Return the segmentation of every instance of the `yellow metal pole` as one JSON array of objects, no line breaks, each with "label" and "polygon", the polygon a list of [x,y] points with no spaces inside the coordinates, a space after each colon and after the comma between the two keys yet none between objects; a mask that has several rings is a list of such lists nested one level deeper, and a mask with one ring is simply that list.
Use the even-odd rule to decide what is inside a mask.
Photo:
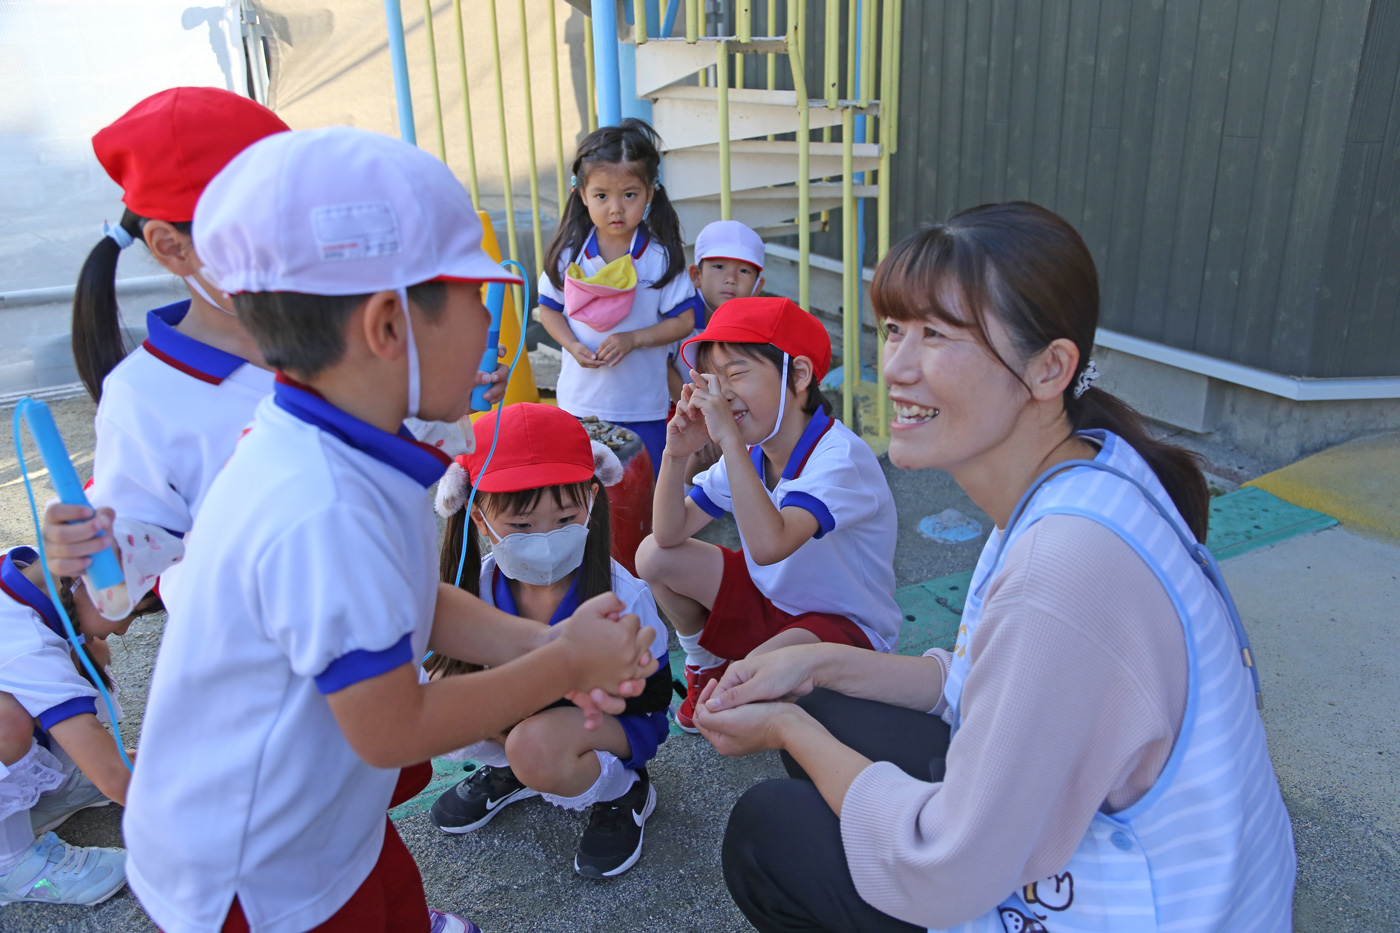
[{"label": "yellow metal pole", "polygon": [[[839,65],[840,0],[827,0],[825,10],[825,38],[823,73],[825,105],[830,109],[836,107],[838,99]],[[829,133],[823,137],[829,139]]]},{"label": "yellow metal pole", "polygon": [[[777,4],[776,0],[767,0],[766,13],[766,36],[777,36]],[[777,60],[777,53],[768,53],[766,57],[767,73],[767,89],[772,90],[776,89]]]},{"label": "yellow metal pole", "polygon": [[541,272],[544,250],[542,238],[540,200],[533,117],[532,87],[528,41],[528,26],[526,10],[526,0],[517,0],[521,45],[523,81],[522,92],[524,104],[523,109],[526,132],[527,156],[527,168],[531,205],[532,229],[536,276]]},{"label": "yellow metal pole", "polygon": [[717,45],[717,75],[718,111],[721,220],[732,220],[732,205],[730,153],[729,102],[729,56],[727,39],[720,39]]},{"label": "yellow metal pole", "polygon": [[434,106],[436,135],[440,160],[446,161],[445,136],[437,63],[432,4],[431,0],[424,0],[425,16],[425,29],[428,51],[430,84]]},{"label": "yellow metal pole", "polygon": [[847,0],[847,64],[846,99],[856,99],[855,87],[857,74],[857,56],[858,46],[855,40],[858,26],[858,5],[857,0]]},{"label": "yellow metal pole", "polygon": [[453,4],[457,37],[458,67],[462,95],[464,126],[468,160],[468,179],[473,205],[479,208],[480,196],[476,162],[468,76],[465,53],[465,39],[461,11],[461,0],[453,0]]},{"label": "yellow metal pole", "polygon": [[648,36],[648,30],[646,0],[633,0],[634,18],[634,44],[638,46],[646,43]]},{"label": "yellow metal pole", "polygon": [[843,420],[847,427],[854,428],[855,391],[860,377],[860,326],[857,301],[860,275],[860,260],[856,253],[856,241],[853,155],[854,111],[845,107],[842,111],[842,180],[843,238]]},{"label": "yellow metal pole", "polygon": [[686,4],[685,12],[686,16],[686,41],[691,44],[697,43],[699,37],[700,11],[699,13],[700,0],[685,0]]},{"label": "yellow metal pole", "polygon": [[875,34],[877,21],[876,12],[878,0],[863,0],[863,14],[861,64],[860,103],[863,108],[872,97],[872,90],[875,80],[875,53],[876,49]]},{"label": "yellow metal pole", "polygon": [[795,92],[797,99],[799,122],[797,137],[799,143],[797,186],[798,190],[799,286],[799,305],[810,312],[810,214],[810,102],[805,81],[805,67],[800,49],[800,17],[791,21],[789,46]]},{"label": "yellow metal pole", "polygon": [[562,116],[559,67],[559,46],[557,41],[556,10],[553,0],[551,0],[549,15],[549,36],[551,53],[550,58],[553,97],[554,129],[554,144],[556,165],[557,210],[558,220],[562,221],[567,196],[566,185],[564,177],[565,166],[563,152]]},{"label": "yellow metal pole", "polygon": [[[894,46],[897,38],[894,2],[886,0],[882,16],[881,75],[879,133],[880,154],[879,161],[877,215],[877,265],[884,260],[890,245],[892,184],[891,173],[891,138],[894,124],[890,118],[891,89],[898,79],[894,59]],[[876,397],[877,411],[877,437],[888,437],[889,429],[888,393],[883,370],[884,330],[881,326],[877,331],[880,351],[878,356]]]},{"label": "yellow metal pole", "polygon": [[744,59],[745,57],[743,53],[735,53],[734,58],[734,85],[736,89],[741,89],[745,87],[744,72]]},{"label": "yellow metal pole", "polygon": [[586,105],[588,126],[590,133],[598,128],[596,97],[594,54],[591,24],[591,17],[584,16],[584,38],[586,93],[587,100]]},{"label": "yellow metal pole", "polygon": [[[903,0],[893,0],[894,7],[893,58],[894,62],[891,77],[891,90],[890,99],[893,105],[885,118],[890,121],[890,130],[889,137],[891,154],[897,151],[898,141],[898,124],[900,99],[900,79],[902,72],[902,42],[900,28],[902,21],[902,12]],[[887,113],[882,102],[882,117]]]},{"label": "yellow metal pole", "polygon": [[752,13],[751,0],[738,0],[735,6],[736,38],[741,42],[749,42],[752,37]]},{"label": "yellow metal pole", "polygon": [[510,249],[510,258],[518,260],[519,255],[514,212],[503,83],[502,62],[500,54],[496,0],[488,0],[489,16],[491,38],[496,66],[495,72],[496,97],[501,149],[507,233]]}]

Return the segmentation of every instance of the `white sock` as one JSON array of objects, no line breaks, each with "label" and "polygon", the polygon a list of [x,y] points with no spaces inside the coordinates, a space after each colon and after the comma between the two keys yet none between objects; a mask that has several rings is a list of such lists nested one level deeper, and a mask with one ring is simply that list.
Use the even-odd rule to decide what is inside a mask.
[{"label": "white sock", "polygon": [[725,663],[724,659],[718,657],[699,644],[703,631],[694,635],[685,635],[677,632],[677,638],[685,654],[687,665],[702,670]]},{"label": "white sock", "polygon": [[7,874],[25,857],[34,840],[29,811],[44,791],[52,790],[63,784],[64,776],[59,763],[48,751],[35,742],[23,758],[7,768],[4,777],[0,781],[0,874]]},{"label": "white sock", "polygon": [[542,794],[543,799],[555,806],[572,810],[584,810],[598,802],[614,800],[624,795],[639,777],[635,771],[624,768],[622,762],[615,755],[603,750],[594,750],[600,764],[600,775],[591,787],[576,797],[562,797],[548,793]]}]

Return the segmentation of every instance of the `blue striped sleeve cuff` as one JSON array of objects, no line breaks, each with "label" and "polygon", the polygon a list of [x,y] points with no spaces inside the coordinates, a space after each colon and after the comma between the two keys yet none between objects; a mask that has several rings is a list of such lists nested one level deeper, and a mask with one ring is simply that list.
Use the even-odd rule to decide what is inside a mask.
[{"label": "blue striped sleeve cuff", "polygon": [[691,500],[695,502],[701,509],[714,518],[721,518],[726,514],[726,510],[712,501],[705,493],[702,487],[696,485],[689,494]]},{"label": "blue striped sleeve cuff", "polygon": [[666,318],[673,318],[678,316],[686,311],[695,309],[697,300],[695,294],[683,300],[669,310],[663,312],[662,316]]},{"label": "blue striped sleeve cuff", "polygon": [[85,714],[96,715],[95,698],[85,696],[72,698],[56,705],[40,713],[37,718],[42,729],[48,731],[55,725],[70,718]]},{"label": "blue striped sleeve cuff", "polygon": [[819,499],[807,493],[799,491],[794,491],[786,494],[782,500],[780,508],[785,508],[790,506],[805,509],[814,515],[819,523],[819,531],[812,537],[820,538],[835,528],[835,520],[827,506]]},{"label": "blue striped sleeve cuff", "polygon": [[542,306],[556,311],[563,312],[564,308],[563,303],[545,294],[540,294],[538,300],[538,304]]},{"label": "blue striped sleeve cuff", "polygon": [[352,651],[332,661],[323,672],[314,678],[318,691],[324,695],[339,691],[363,680],[375,677],[412,661],[412,648],[409,635],[404,635],[400,640],[387,649],[376,651],[360,649]]}]

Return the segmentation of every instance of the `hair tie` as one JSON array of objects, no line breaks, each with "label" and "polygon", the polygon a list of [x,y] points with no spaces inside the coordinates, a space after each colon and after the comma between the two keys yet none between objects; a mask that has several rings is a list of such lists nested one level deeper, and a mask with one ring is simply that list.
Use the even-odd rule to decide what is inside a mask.
[{"label": "hair tie", "polygon": [[1074,398],[1078,399],[1088,390],[1099,375],[1095,361],[1091,358],[1085,368],[1078,377],[1074,386],[1073,392]]},{"label": "hair tie", "polygon": [[133,244],[135,240],[133,236],[121,225],[111,226],[104,220],[103,227],[103,235],[110,238],[115,241],[120,249],[124,249]]},{"label": "hair tie", "polygon": [[663,188],[662,174],[658,165],[658,167],[655,180],[653,185],[654,189],[659,189]]},{"label": "hair tie", "polygon": [[577,190],[577,175],[571,174],[569,181],[570,190],[571,192]]}]

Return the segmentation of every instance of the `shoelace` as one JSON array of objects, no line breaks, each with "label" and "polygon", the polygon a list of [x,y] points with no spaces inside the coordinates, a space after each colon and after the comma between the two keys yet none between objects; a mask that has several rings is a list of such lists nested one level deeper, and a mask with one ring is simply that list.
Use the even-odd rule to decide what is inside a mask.
[{"label": "shoelace", "polygon": [[55,851],[61,845],[63,850],[63,856],[50,870],[55,873],[76,875],[81,873],[85,866],[92,851],[60,842],[49,849],[48,862],[53,864]]}]

